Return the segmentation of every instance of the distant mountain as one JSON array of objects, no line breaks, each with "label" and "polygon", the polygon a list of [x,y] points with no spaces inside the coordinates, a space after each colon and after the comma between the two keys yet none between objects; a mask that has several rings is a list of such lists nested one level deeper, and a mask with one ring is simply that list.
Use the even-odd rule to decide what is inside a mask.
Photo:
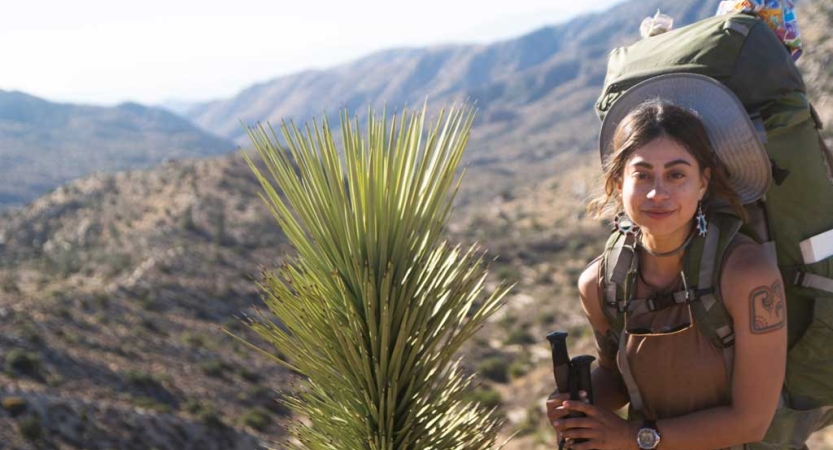
[{"label": "distant mountain", "polygon": [[202,102],[191,101],[187,100],[175,99],[167,99],[154,106],[167,110],[181,116],[186,116],[189,111],[202,103]]},{"label": "distant mountain", "polygon": [[[518,38],[487,45],[452,45],[424,48],[384,50],[353,62],[325,70],[308,71],[278,78],[252,86],[233,98],[205,103],[187,110],[187,115],[203,128],[246,144],[239,122],[277,121],[284,117],[303,120],[346,106],[352,111],[359,111],[368,104],[393,106],[420,105],[426,99],[433,103],[459,99],[475,100],[488,123],[520,121],[527,108],[555,111],[566,105],[571,110],[578,106],[569,101],[578,89],[601,87],[605,72],[605,56],[612,47],[636,39],[641,18],[659,8],[676,18],[678,27],[714,13],[719,0],[701,1],[638,0],[623,4],[603,13],[582,16],[562,24],[543,28]],[[555,123],[554,117],[539,118],[534,122]]]},{"label": "distant mountain", "polygon": [[[520,37],[488,45],[453,45],[424,48],[386,50],[328,70],[308,71],[278,78],[252,86],[232,98],[205,103],[190,110],[186,115],[204,129],[234,140],[241,145],[249,145],[239,122],[269,121],[276,124],[282,118],[306,121],[325,111],[334,115],[344,106],[361,115],[369,104],[400,108],[404,105],[419,106],[427,99],[430,107],[462,100],[476,102],[479,112],[468,153],[468,162],[490,175],[490,186],[510,185],[520,180],[541,179],[557,171],[553,163],[559,153],[594,149],[599,124],[592,107],[600,92],[606,71],[606,56],[613,47],[636,41],[641,19],[659,9],[675,18],[678,27],[713,14],[720,0],[636,0],[622,4],[602,13],[581,16],[562,24],[546,27]],[[490,187],[471,184],[472,191]]]},{"label": "distant mountain", "polygon": [[166,159],[220,155],[233,150],[236,146],[227,140],[210,134],[196,127],[185,119],[162,109],[146,107],[135,103],[125,103],[115,107],[102,107],[54,103],[20,92],[0,91],[0,210],[7,207],[24,204],[73,179],[93,173],[151,167]]}]

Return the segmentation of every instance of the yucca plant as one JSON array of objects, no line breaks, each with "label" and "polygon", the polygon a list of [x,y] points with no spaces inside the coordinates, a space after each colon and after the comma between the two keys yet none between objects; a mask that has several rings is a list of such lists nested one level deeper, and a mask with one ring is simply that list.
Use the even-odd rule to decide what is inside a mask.
[{"label": "yucca plant", "polygon": [[277,362],[301,375],[300,387],[286,402],[303,419],[290,427],[290,448],[408,450],[493,448],[496,444],[499,419],[463,398],[473,379],[463,373],[456,352],[500,305],[508,287],[502,285],[489,294],[483,291],[486,274],[483,251],[449,244],[444,233],[460,178],[455,177],[475,116],[470,107],[453,108],[426,129],[426,109],[419,112],[403,112],[399,120],[369,111],[364,137],[357,119],[351,120],[346,110],[341,115],[341,152],[325,116],[322,127],[315,122],[300,129],[290,123],[282,123],[283,145],[272,127],[250,127],[249,135],[265,168],[246,158],[263,187],[262,197],[297,253],[275,270],[264,272],[260,285],[266,304],[277,322],[264,315],[249,320],[253,329],[276,348],[268,352]]}]

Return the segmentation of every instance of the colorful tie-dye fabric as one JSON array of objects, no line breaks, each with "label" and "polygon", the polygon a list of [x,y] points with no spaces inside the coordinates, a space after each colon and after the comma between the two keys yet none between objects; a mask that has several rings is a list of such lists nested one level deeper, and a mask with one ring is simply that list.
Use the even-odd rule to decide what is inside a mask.
[{"label": "colorful tie-dye fabric", "polygon": [[723,0],[718,7],[717,15],[742,11],[755,13],[765,20],[785,45],[796,61],[801,54],[803,46],[794,11],[794,4],[792,0]]}]

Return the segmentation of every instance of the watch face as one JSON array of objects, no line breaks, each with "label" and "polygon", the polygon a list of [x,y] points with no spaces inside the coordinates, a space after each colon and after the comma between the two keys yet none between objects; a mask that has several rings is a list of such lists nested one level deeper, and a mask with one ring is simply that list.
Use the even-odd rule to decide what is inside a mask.
[{"label": "watch face", "polygon": [[653,429],[649,428],[643,428],[639,430],[637,437],[638,446],[642,449],[654,449],[657,445],[659,440],[659,436],[657,432]]}]

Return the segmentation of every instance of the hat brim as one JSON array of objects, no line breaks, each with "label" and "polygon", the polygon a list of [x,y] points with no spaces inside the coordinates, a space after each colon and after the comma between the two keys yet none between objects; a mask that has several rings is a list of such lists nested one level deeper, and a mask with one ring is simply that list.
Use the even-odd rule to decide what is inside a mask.
[{"label": "hat brim", "polygon": [[681,73],[661,75],[635,85],[614,102],[604,119],[600,134],[600,151],[603,162],[606,155],[613,150],[611,146],[614,134],[621,120],[635,108],[648,100],[659,98],[696,112],[705,127],[714,150],[729,172],[729,184],[738,194],[743,204],[754,202],[764,195],[771,183],[771,164],[765,148],[758,136],[757,132],[740,100],[725,86],[712,78],[697,74]]}]

